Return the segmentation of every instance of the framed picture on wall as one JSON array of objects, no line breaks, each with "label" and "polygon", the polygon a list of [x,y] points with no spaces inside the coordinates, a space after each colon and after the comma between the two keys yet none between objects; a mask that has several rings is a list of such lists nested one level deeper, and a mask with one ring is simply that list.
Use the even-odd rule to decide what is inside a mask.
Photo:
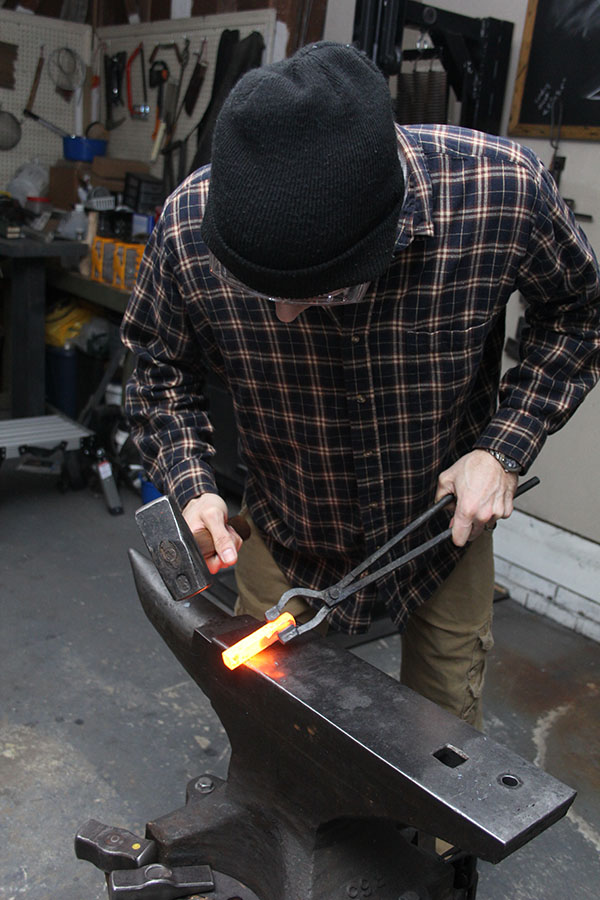
[{"label": "framed picture on wall", "polygon": [[508,130],[510,135],[519,136],[592,140],[600,140],[600,2],[596,0],[529,0]]}]

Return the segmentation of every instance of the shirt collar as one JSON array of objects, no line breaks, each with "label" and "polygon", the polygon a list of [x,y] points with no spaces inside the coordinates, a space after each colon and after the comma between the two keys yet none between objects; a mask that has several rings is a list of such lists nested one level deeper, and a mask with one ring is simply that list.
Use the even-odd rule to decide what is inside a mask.
[{"label": "shirt collar", "polygon": [[434,226],[431,214],[432,196],[432,186],[424,155],[414,135],[396,124],[398,147],[405,173],[405,195],[398,220],[394,253],[398,252],[410,244],[416,236],[433,236]]}]

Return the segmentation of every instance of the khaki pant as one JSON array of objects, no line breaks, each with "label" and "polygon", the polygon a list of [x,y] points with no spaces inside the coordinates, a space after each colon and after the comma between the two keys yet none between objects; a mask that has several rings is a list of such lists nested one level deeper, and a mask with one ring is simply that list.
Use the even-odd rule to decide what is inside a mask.
[{"label": "khaki pant", "polygon": [[[412,614],[402,638],[402,657],[400,679],[407,686],[478,728],[482,728],[482,693],[487,653],[493,646],[491,627],[494,584],[492,537],[488,531],[471,544],[450,576],[430,598]],[[262,621],[264,611],[276,603],[281,595],[290,585],[276,564],[245,508],[242,512],[251,527],[252,535],[241,548],[235,570],[238,592],[235,614],[249,614]],[[295,597],[285,608],[302,623],[315,613],[304,601]]]}]

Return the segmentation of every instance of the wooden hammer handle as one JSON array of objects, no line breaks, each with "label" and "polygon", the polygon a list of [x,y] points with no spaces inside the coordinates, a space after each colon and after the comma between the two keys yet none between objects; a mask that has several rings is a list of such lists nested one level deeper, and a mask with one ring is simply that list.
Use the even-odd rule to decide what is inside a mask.
[{"label": "wooden hammer handle", "polygon": [[38,59],[33,81],[26,107],[25,107],[28,111],[32,111],[36,96],[44,63],[44,56],[43,45],[40,52],[40,56]]},{"label": "wooden hammer handle", "polygon": [[[205,527],[193,533],[194,538],[203,556],[212,556],[215,552],[215,548],[211,533]],[[244,541],[250,537],[251,530],[246,520],[241,515],[236,515],[228,520],[227,524],[233,528]]]}]

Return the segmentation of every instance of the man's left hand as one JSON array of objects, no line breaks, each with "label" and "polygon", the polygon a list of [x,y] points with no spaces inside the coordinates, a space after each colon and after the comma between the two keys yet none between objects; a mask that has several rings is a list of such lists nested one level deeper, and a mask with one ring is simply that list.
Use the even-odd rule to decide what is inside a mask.
[{"label": "man's left hand", "polygon": [[492,528],[497,519],[508,518],[513,510],[513,498],[518,485],[518,475],[511,473],[506,473],[498,461],[485,450],[475,450],[462,457],[452,466],[439,475],[436,501],[448,493],[456,495],[455,512],[451,523],[452,529],[452,539],[455,545],[462,546],[478,537],[486,526]]}]

